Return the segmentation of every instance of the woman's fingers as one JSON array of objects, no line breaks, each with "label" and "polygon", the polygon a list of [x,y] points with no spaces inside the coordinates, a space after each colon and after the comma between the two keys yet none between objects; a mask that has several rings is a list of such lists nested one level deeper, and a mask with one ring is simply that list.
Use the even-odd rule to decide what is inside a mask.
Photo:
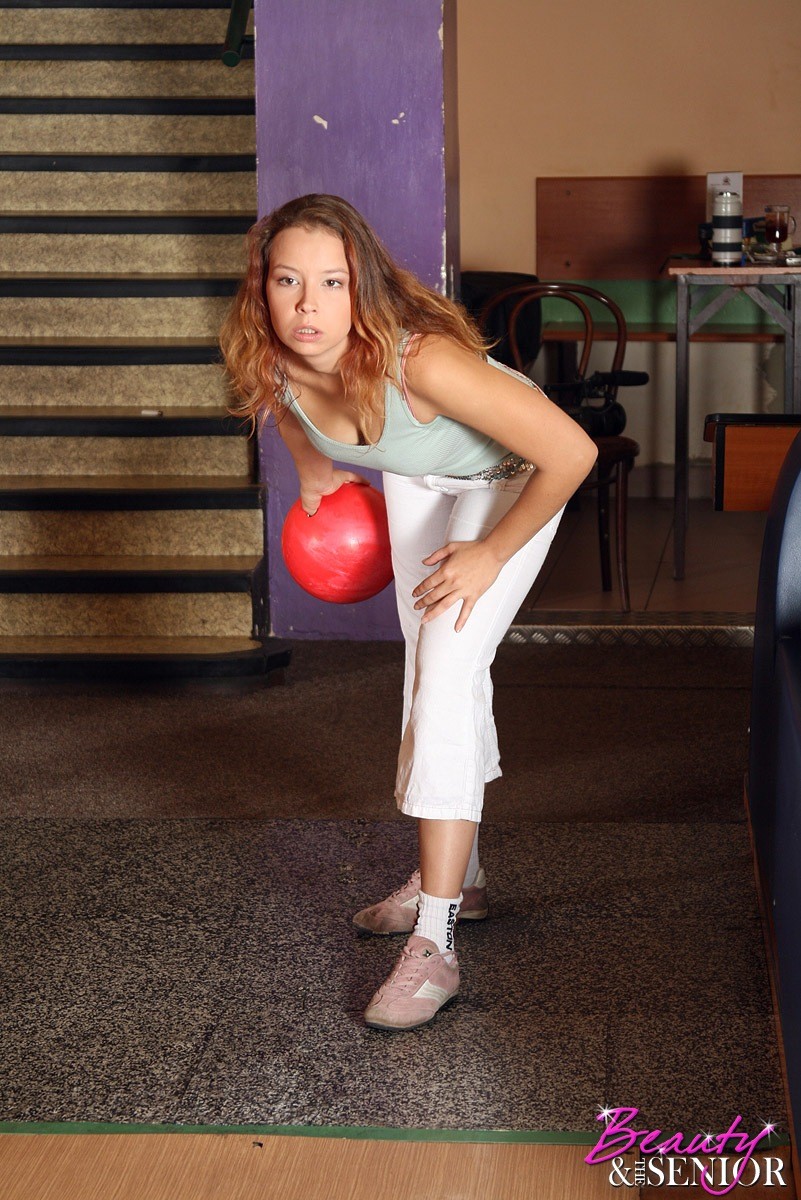
[{"label": "woman's fingers", "polygon": [[452,549],[450,544],[433,552],[421,561],[425,565],[433,565],[450,556]]},{"label": "woman's fingers", "polygon": [[445,612],[462,598],[456,593],[449,593],[427,609],[421,618],[421,623],[425,623],[434,619],[441,614]]},{"label": "woman's fingers", "polygon": [[324,490],[311,492],[301,493],[301,504],[306,515],[310,517],[314,516],[319,509],[322,498],[336,492],[342,486],[346,484],[352,484],[364,486],[369,486],[369,481],[361,475],[353,472],[335,469],[332,478],[332,485]]},{"label": "woman's fingers", "polygon": [[[420,597],[438,585],[448,582],[448,577],[445,571],[441,568],[421,582],[412,592],[412,597]],[[423,564],[431,566],[447,560],[454,549],[450,544],[435,551],[422,560]]]},{"label": "woman's fingers", "polygon": [[461,607],[455,628],[457,632],[463,628],[478,600],[493,584],[499,573],[500,565],[482,542],[458,543],[450,543],[429,555],[423,562],[429,565],[440,564],[437,570],[415,588],[412,593],[417,610],[425,609],[421,617],[422,622],[431,620],[461,600]]},{"label": "woman's fingers", "polygon": [[445,598],[453,592],[452,586],[444,582],[436,586],[431,588],[422,596],[417,601],[414,605],[415,609],[429,608]]},{"label": "woman's fingers", "polygon": [[474,607],[474,602],[466,599],[463,603],[458,617],[454,627],[455,632],[459,632],[465,625]]}]

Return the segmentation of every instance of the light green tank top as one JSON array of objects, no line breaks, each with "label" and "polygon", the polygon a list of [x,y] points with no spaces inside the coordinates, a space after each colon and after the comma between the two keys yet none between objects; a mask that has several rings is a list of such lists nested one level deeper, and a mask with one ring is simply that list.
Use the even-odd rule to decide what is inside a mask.
[{"label": "light green tank top", "polygon": [[[283,400],[301,423],[311,444],[323,454],[335,460],[359,467],[376,469],[406,476],[439,475],[472,475],[498,463],[509,453],[508,448],[484,434],[443,415],[439,415],[429,422],[420,422],[413,415],[406,398],[394,383],[388,380],[385,386],[385,408],[383,430],[375,445],[354,445],[337,441],[322,434],[303,411],[287,385]],[[533,387],[531,381],[492,359],[487,359],[492,366],[523,381]]]}]

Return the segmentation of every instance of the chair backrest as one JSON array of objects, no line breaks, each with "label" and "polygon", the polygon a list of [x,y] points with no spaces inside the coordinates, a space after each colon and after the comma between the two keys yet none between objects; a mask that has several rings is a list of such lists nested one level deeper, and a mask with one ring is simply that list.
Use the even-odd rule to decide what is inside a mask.
[{"label": "chair backrest", "polygon": [[[539,330],[541,323],[541,301],[546,298],[563,300],[571,304],[580,312],[583,322],[583,334],[576,339],[582,344],[577,370],[577,381],[586,377],[594,336],[594,320],[587,300],[594,301],[604,307],[614,318],[617,334],[610,370],[617,373],[622,367],[626,350],[627,332],[625,318],[619,306],[606,295],[588,285],[553,282],[540,282],[533,285],[519,285],[495,296],[484,306],[479,319],[480,326],[487,331],[491,317],[497,306],[511,307],[508,329],[508,342],[515,368],[524,372],[531,364],[521,349],[526,320],[535,319]],[[605,399],[615,400],[618,388],[614,383],[605,387]]]},{"label": "chair backrest", "polygon": [[[493,339],[492,356],[509,367],[515,367],[515,362],[508,339],[509,323],[514,303],[514,296],[518,288],[535,286],[539,281],[537,276],[522,273],[489,271],[461,271],[461,301],[466,309],[481,327],[486,336]],[[521,336],[519,348],[527,363],[533,362],[540,350],[541,340],[539,317],[538,311],[527,324],[525,331]],[[481,322],[481,315],[486,309],[489,314],[485,322]]]}]

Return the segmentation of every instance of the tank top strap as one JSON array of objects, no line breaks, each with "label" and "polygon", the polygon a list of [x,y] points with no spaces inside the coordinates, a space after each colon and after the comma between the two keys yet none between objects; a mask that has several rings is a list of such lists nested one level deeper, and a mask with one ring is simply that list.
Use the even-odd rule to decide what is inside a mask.
[{"label": "tank top strap", "polygon": [[415,419],[418,419],[415,413],[409,397],[406,382],[406,365],[409,352],[413,344],[420,339],[423,335],[419,333],[406,334],[403,340],[402,345],[400,365],[400,372],[401,396],[408,410]]}]

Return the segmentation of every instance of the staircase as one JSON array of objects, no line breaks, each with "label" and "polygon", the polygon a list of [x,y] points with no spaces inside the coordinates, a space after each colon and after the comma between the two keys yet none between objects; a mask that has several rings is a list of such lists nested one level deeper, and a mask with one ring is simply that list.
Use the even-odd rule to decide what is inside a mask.
[{"label": "staircase", "polygon": [[242,236],[255,218],[255,142],[252,56],[233,71],[220,62],[230,6],[223,0],[122,0],[103,8],[96,0],[0,0],[0,676],[263,675],[288,664],[288,647],[267,637],[263,507],[252,446],[242,425],[229,416],[216,335],[243,267]]}]

